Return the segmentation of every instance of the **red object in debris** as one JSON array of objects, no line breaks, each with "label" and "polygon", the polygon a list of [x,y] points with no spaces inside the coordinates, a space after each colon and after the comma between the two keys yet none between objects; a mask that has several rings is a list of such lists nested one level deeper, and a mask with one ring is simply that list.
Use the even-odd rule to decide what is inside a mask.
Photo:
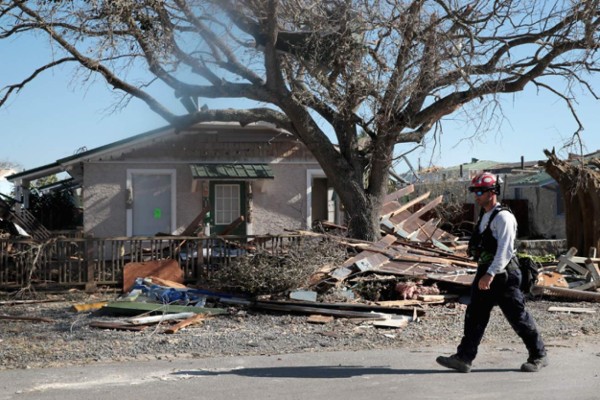
[{"label": "red object in debris", "polygon": [[133,262],[125,264],[123,274],[123,291],[126,293],[130,291],[137,278],[155,277],[179,283],[183,283],[184,281],[183,271],[176,260],[154,260],[156,261],[138,262]]}]

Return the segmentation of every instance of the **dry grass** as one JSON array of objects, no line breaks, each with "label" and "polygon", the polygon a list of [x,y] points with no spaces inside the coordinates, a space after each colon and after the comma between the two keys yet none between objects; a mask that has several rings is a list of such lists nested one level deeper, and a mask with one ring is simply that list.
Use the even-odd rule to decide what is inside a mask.
[{"label": "dry grass", "polygon": [[242,293],[253,296],[264,295],[268,294],[273,295],[300,288],[306,287],[311,276],[324,265],[339,265],[347,258],[347,252],[337,244],[324,240],[307,239],[302,240],[282,254],[275,255],[267,251],[260,251],[237,259],[228,266],[218,271],[211,282],[211,286],[224,291]]}]

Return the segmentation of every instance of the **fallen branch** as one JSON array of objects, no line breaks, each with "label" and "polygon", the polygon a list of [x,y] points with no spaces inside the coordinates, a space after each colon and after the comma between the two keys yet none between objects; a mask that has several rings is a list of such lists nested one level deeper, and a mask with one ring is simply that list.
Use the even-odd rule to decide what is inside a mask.
[{"label": "fallen branch", "polygon": [[0,320],[16,320],[14,321],[20,320],[36,322],[42,322],[51,323],[56,322],[53,320],[48,318],[38,317],[30,317],[16,316],[4,315],[0,315]]}]

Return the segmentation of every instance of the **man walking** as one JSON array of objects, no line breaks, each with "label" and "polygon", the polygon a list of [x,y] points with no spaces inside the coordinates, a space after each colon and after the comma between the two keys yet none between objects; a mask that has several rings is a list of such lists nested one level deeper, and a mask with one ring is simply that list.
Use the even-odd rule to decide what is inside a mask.
[{"label": "man walking", "polygon": [[474,194],[476,202],[483,210],[469,243],[469,254],[477,260],[478,264],[477,272],[471,287],[471,300],[466,310],[464,325],[464,334],[455,354],[448,357],[440,356],[435,360],[442,366],[462,372],[469,372],[488,323],[493,306],[498,305],[513,329],[523,341],[529,353],[528,360],[520,367],[523,372],[537,372],[548,364],[544,343],[532,317],[526,309],[524,295],[520,289],[521,275],[515,255],[514,243],[516,238],[517,228],[516,219],[510,210],[501,206],[497,198],[500,192],[500,182],[493,174],[485,172],[474,177],[468,190]]}]

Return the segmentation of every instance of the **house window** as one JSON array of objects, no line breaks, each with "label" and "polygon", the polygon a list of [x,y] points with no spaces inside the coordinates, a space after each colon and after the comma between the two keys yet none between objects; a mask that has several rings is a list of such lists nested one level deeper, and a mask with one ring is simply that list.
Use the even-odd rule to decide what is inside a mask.
[{"label": "house window", "polygon": [[227,225],[231,223],[240,216],[240,184],[215,184],[215,225]]}]

